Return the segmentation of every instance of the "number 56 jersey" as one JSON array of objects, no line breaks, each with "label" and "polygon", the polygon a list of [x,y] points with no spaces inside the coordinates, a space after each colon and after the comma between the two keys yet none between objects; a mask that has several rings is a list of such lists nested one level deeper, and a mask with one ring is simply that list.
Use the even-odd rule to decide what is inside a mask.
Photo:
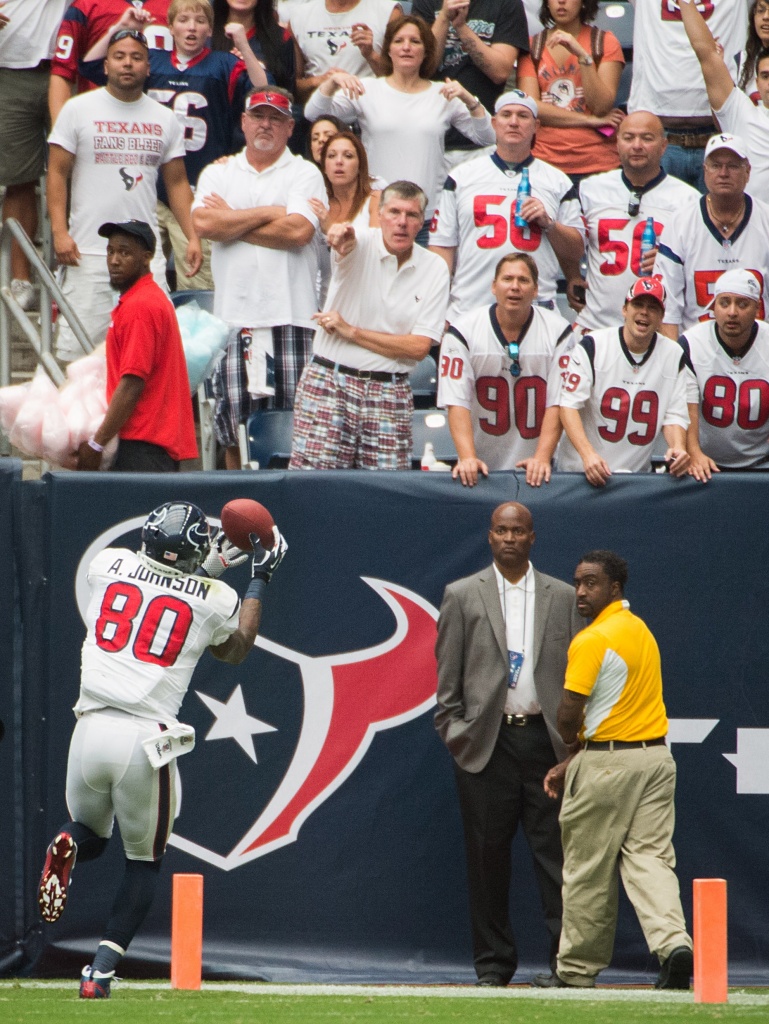
[{"label": "number 56 jersey", "polygon": [[[658,333],[638,363],[625,344],[621,327],[602,329],[586,336],[572,349],[562,376],[560,406],[579,410],[586,435],[592,447],[607,463],[613,472],[650,472],[653,443],[664,425],[679,425],[685,429],[690,425],[686,397],[686,356],[679,343]],[[583,471],[583,462],[565,433],[558,449],[557,467],[559,471]]]},{"label": "number 56 jersey", "polygon": [[91,595],[86,614],[87,635],[82,649],[80,697],[75,708],[76,714],[109,706],[143,718],[166,721],[175,719],[200,656],[208,646],[222,644],[237,628],[240,602],[237,593],[223,581],[191,575],[174,576],[155,571],[147,561],[128,549],[106,548],[94,557],[87,572]]}]

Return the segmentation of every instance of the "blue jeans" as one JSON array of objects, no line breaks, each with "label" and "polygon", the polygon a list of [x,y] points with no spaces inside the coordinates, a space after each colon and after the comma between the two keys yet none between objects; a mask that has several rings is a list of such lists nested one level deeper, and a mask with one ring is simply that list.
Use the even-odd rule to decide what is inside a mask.
[{"label": "blue jeans", "polygon": [[704,149],[685,148],[669,144],[662,158],[661,164],[665,171],[689,184],[695,188],[703,195],[706,191],[704,182],[703,167]]}]

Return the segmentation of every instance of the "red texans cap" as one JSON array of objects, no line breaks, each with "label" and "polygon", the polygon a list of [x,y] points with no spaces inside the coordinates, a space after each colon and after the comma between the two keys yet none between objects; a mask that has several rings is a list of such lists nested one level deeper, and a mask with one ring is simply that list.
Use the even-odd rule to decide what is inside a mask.
[{"label": "red texans cap", "polygon": [[291,105],[288,97],[280,93],[267,90],[253,92],[246,98],[245,107],[245,111],[248,112],[260,106],[268,106],[278,111],[288,117],[292,117]]},{"label": "red texans cap", "polygon": [[651,297],[658,301],[664,311],[666,299],[666,290],[660,277],[642,277],[635,281],[627,293],[625,301],[630,302],[645,296]]}]

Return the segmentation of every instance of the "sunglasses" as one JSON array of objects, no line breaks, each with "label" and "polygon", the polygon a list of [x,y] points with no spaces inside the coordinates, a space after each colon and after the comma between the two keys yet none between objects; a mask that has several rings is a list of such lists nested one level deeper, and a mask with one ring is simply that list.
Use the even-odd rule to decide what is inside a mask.
[{"label": "sunglasses", "polygon": [[636,192],[630,194],[628,204],[628,217],[635,217],[639,215],[641,200],[642,197],[640,193]]},{"label": "sunglasses", "polygon": [[509,356],[512,361],[510,367],[509,367],[512,377],[516,378],[520,376],[521,372],[521,368],[519,359],[520,349],[519,343],[516,341],[512,341],[507,344],[507,351]]},{"label": "sunglasses", "polygon": [[128,38],[135,40],[147,48],[149,48],[146,36],[140,30],[125,29],[116,31],[109,39],[109,46]]}]

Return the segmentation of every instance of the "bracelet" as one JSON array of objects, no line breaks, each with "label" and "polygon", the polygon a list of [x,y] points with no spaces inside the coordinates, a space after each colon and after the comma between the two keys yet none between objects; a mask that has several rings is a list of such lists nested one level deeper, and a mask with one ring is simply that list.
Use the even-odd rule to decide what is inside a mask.
[{"label": "bracelet", "polygon": [[481,101],[476,97],[474,97],[475,101],[474,106],[470,107],[468,105],[468,110],[471,114],[475,112],[481,105]]},{"label": "bracelet", "polygon": [[92,435],[87,442],[90,448],[96,452],[101,453],[104,451],[104,447],[94,440],[96,439]]},{"label": "bracelet", "polygon": [[578,59],[578,64],[582,66],[594,66],[594,61],[591,55],[586,57]]}]

